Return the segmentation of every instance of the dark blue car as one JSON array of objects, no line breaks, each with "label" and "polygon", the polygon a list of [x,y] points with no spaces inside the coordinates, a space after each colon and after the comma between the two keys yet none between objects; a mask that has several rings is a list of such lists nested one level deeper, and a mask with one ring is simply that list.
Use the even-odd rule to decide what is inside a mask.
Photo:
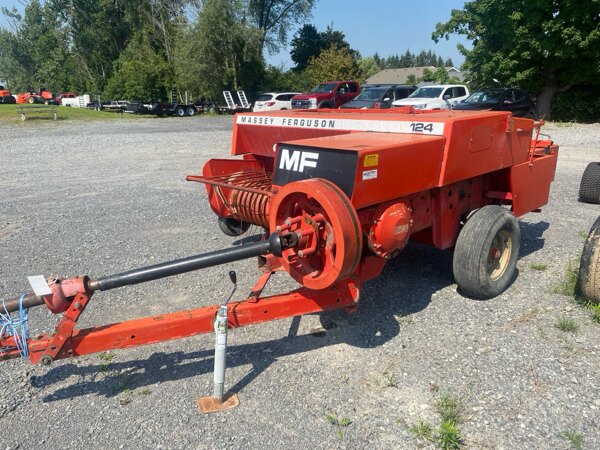
[{"label": "dark blue car", "polygon": [[474,92],[463,101],[453,106],[453,110],[481,110],[510,111],[515,117],[533,117],[534,111],[534,103],[527,93],[519,89],[511,88],[486,88]]}]

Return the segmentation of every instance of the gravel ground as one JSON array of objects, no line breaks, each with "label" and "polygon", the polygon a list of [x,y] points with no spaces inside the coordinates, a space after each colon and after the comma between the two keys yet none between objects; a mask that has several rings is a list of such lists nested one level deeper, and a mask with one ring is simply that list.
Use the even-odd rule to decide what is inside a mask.
[{"label": "gravel ground", "polygon": [[[600,360],[599,325],[592,322],[588,312],[552,290],[565,277],[566,267],[581,251],[584,235],[600,212],[600,206],[577,203],[579,180],[587,162],[600,159],[600,125],[548,125],[543,130],[562,147],[549,206],[521,219],[522,245],[518,279],[506,293],[489,301],[471,301],[458,294],[452,276],[450,253],[412,244],[375,280],[365,285],[358,313],[351,315],[339,312],[277,321],[232,331],[226,386],[239,393],[240,407],[223,413],[202,416],[196,408],[197,397],[212,393],[212,335],[57,362],[50,367],[34,366],[23,360],[2,363],[0,382],[0,449],[93,448],[350,448],[436,448],[415,438],[408,427],[422,419],[437,427],[441,421],[434,404],[446,392],[459,398],[465,409],[459,426],[467,449],[570,449],[562,433],[569,430],[583,438],[583,448],[600,448]],[[185,119],[129,119],[83,124],[32,122],[12,126],[0,124],[0,294],[11,297],[27,287],[26,275],[87,273],[96,277],[164,260],[227,247],[235,240],[220,234],[201,185],[184,181],[185,174],[198,173],[206,159],[228,155],[232,117],[196,117]],[[82,327],[216,303],[228,293],[227,271],[233,267],[239,272],[241,298],[256,278],[255,263],[248,261],[95,295],[80,323]],[[51,331],[57,319],[43,307],[30,311],[32,334]],[[571,317],[579,326],[577,333],[566,333],[554,327],[557,319]],[[291,287],[283,273],[273,282],[273,290]],[[330,424],[325,414],[352,421],[345,427]],[[546,264],[547,270],[533,270],[533,264]]]}]

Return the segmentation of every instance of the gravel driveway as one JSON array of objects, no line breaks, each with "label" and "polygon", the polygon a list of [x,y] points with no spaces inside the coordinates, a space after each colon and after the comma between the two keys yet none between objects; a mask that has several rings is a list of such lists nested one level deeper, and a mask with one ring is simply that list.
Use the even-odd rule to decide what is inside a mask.
[{"label": "gravel driveway", "polygon": [[[522,242],[518,281],[501,296],[484,302],[459,296],[452,278],[451,253],[412,244],[387,266],[382,276],[364,286],[359,311],[352,315],[338,312],[267,323],[231,331],[226,386],[240,394],[240,407],[223,413],[202,416],[196,408],[196,398],[212,393],[213,335],[209,335],[57,362],[50,367],[34,366],[21,359],[0,365],[0,448],[42,449],[67,448],[240,448],[247,449],[378,448],[385,449],[436,448],[435,444],[416,438],[410,427],[422,420],[436,428],[441,423],[435,404],[444,394],[456,397],[464,409],[459,425],[466,449],[568,449],[572,445],[563,433],[583,439],[583,448],[600,449],[600,325],[591,321],[589,313],[552,289],[565,278],[567,266],[581,252],[584,236],[600,212],[600,206],[577,202],[579,179],[588,162],[600,159],[600,125],[547,125],[543,130],[562,147],[549,206],[521,218]],[[127,119],[81,124],[34,122],[0,127],[0,294],[10,298],[28,287],[26,275],[49,274],[102,276],[147,264],[227,247],[236,239],[224,236],[218,229],[201,184],[185,182],[185,174],[199,173],[206,159],[229,155],[232,117],[195,117],[183,119]],[[221,302],[230,289],[226,271],[234,267],[241,282],[237,297],[242,299],[257,276],[254,261],[242,262],[95,295],[80,323],[84,327]],[[32,335],[51,331],[57,320],[45,307],[30,310]],[[563,332],[554,325],[561,317],[575,320],[578,332]],[[275,278],[271,290],[294,287],[284,273]]]}]

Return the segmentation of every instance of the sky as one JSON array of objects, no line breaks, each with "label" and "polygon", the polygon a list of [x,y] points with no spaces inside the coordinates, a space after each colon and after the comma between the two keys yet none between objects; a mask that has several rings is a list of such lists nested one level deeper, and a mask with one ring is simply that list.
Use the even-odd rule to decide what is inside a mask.
[{"label": "sky", "polygon": [[[373,0],[369,1],[343,0],[317,0],[310,23],[314,24],[318,31],[325,31],[328,25],[345,34],[347,42],[364,57],[377,53],[382,57],[403,53],[408,49],[413,53],[431,50],[444,59],[451,58],[455,66],[460,66],[464,62],[464,58],[455,47],[462,42],[469,49],[468,40],[453,34],[447,42],[444,38],[437,44],[430,38],[436,24],[449,20],[451,9],[462,9],[465,0],[421,0],[417,2],[405,0]],[[267,62],[274,65],[284,64],[284,68],[290,68],[294,65],[289,56],[289,48],[287,50],[276,55],[267,55]],[[289,36],[290,40],[295,31]]]},{"label": "sky", "polygon": [[[403,53],[408,49],[413,53],[431,50],[444,59],[451,58],[455,66],[459,66],[465,61],[455,46],[459,43],[467,44],[464,38],[453,35],[448,42],[444,39],[437,44],[430,39],[436,23],[448,21],[451,9],[462,9],[465,0],[421,0],[417,2],[405,0],[372,0],[367,2],[354,0],[317,0],[310,23],[314,24],[318,31],[325,31],[328,25],[332,25],[333,29],[344,33],[351,47],[359,52],[364,57],[377,53],[382,57]],[[275,55],[267,55],[267,62],[288,69],[294,65],[289,56],[289,48]],[[0,6],[23,8],[21,0],[0,0]],[[289,38],[293,37],[300,24],[291,31]],[[7,24],[0,18],[0,26]]]}]

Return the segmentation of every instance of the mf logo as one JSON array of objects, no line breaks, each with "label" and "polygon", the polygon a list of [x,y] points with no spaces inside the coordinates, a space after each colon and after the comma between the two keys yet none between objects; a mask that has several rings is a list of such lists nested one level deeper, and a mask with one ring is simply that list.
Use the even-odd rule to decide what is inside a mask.
[{"label": "mf logo", "polygon": [[293,151],[283,148],[281,150],[281,155],[279,169],[290,170],[303,173],[305,168],[316,168],[319,155],[320,154],[313,152]]}]

